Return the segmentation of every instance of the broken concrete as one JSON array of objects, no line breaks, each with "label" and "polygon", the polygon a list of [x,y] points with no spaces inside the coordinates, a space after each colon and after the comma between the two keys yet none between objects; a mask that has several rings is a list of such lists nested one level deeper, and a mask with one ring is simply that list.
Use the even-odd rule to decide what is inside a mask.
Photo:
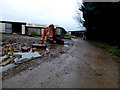
[{"label": "broken concrete", "polygon": [[18,58],[22,58],[22,55],[17,54],[13,54],[12,56]]},{"label": "broken concrete", "polygon": [[[0,47],[1,49],[1,55],[0,64],[4,66],[9,64],[10,63],[17,63],[17,62],[14,62],[13,58],[14,56],[15,61],[17,61],[16,60],[20,62],[19,60],[21,60],[21,62],[24,61],[25,57],[22,61],[23,56],[22,58],[22,55],[14,54],[12,53],[19,52],[30,52],[30,50],[34,51],[34,53],[36,49],[34,48],[32,49],[31,45],[34,41],[35,42],[39,41],[40,38],[36,38],[27,36],[16,35],[12,35],[4,34],[2,36],[2,42],[0,42],[0,45],[3,47]],[[4,57],[5,56],[5,58],[1,58]]]},{"label": "broken concrete", "polygon": [[30,47],[24,46],[22,48],[21,46],[21,51],[24,52],[29,52],[30,51]]},{"label": "broken concrete", "polygon": [[14,59],[17,57],[11,57],[9,58],[3,62],[2,61],[2,66],[4,66],[12,62],[14,62]]}]

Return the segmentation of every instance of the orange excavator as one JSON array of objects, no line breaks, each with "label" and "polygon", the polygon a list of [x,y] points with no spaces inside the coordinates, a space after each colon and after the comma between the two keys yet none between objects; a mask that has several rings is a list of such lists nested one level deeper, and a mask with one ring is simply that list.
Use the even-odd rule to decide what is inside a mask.
[{"label": "orange excavator", "polygon": [[44,29],[43,33],[42,34],[41,41],[40,39],[40,44],[43,44],[44,42],[45,36],[47,36],[47,42],[51,44],[55,43],[58,44],[64,44],[64,41],[62,40],[65,33],[66,34],[67,33],[64,28],[60,27],[56,27],[55,29],[53,24],[50,25]]},{"label": "orange excavator", "polygon": [[[64,41],[62,40],[65,34],[67,33],[64,28],[60,27],[56,27],[55,29],[53,24],[50,25],[44,29],[41,37],[40,44],[32,44],[32,47],[42,48],[46,48],[47,46],[47,44],[48,43],[53,44],[64,44]],[[45,36],[47,36],[47,39],[46,39],[47,43],[43,44],[45,43],[44,42],[45,40]]]}]

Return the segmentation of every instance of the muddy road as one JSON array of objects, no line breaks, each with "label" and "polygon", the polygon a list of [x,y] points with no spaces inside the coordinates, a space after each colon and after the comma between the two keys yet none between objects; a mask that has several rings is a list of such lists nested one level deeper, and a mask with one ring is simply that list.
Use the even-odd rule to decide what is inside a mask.
[{"label": "muddy road", "polygon": [[[104,50],[89,43],[85,41],[77,39],[73,39],[71,40],[67,40],[73,44],[69,45],[61,46],[54,47],[49,54],[42,58],[38,58],[29,62],[22,64],[15,68],[10,71],[9,72],[8,74],[4,73],[4,79],[2,83],[4,89],[5,88],[118,88],[118,62],[115,61],[120,60],[120,58],[117,57],[109,53]],[[18,70],[18,68],[22,68],[21,70]],[[25,69],[22,69],[24,68],[25,66]]]}]

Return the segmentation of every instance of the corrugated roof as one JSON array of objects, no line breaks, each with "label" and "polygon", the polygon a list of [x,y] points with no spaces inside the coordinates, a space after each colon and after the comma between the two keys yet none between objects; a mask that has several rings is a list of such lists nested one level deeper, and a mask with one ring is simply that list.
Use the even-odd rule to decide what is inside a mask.
[{"label": "corrugated roof", "polygon": [[12,21],[0,21],[2,23],[17,23],[26,24],[26,22],[22,22]]}]

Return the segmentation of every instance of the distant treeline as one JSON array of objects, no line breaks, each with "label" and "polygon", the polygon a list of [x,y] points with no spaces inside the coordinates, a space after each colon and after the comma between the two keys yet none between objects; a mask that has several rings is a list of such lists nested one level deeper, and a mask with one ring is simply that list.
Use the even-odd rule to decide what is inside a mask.
[{"label": "distant treeline", "polygon": [[113,45],[117,45],[120,46],[120,2],[84,2],[81,8],[78,8],[80,9],[78,10],[83,12],[83,17],[85,20],[83,23],[83,25],[86,27],[87,31],[87,35],[86,33],[87,39],[100,41],[108,43]]}]

